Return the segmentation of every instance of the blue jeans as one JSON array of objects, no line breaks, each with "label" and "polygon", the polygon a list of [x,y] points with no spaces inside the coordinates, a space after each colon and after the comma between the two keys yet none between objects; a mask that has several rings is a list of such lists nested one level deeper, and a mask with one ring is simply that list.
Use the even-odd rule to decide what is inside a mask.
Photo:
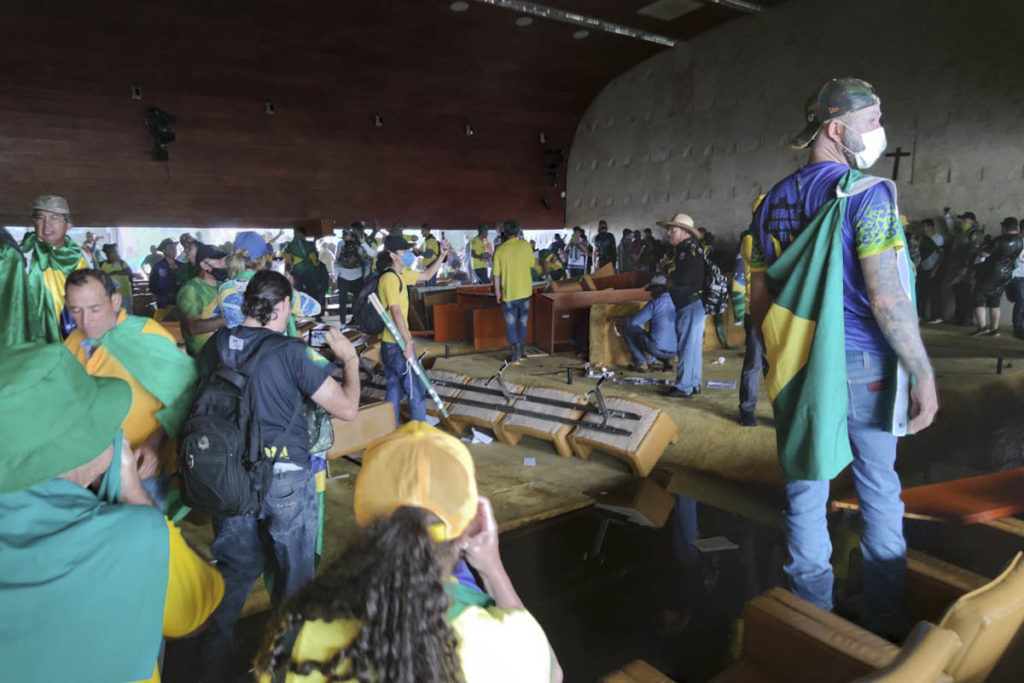
[{"label": "blue jeans", "polygon": [[484,268],[474,269],[477,280],[479,284],[490,284],[490,278],[488,274],[488,270],[485,266]]},{"label": "blue jeans", "polygon": [[510,346],[525,342],[529,317],[530,305],[530,297],[502,302],[504,319],[506,326],[506,337]]},{"label": "blue jeans", "polygon": [[700,298],[676,310],[676,331],[678,343],[677,354],[678,358],[677,373],[675,388],[684,393],[691,394],[700,388],[702,381],[702,348],[706,314]]},{"label": "blue jeans", "polygon": [[[900,498],[901,483],[894,469],[897,440],[886,428],[886,406],[891,400],[886,382],[896,358],[849,350],[846,355],[849,402],[847,425],[854,459],[852,469],[859,502],[862,527],[860,547],[864,558],[864,586],[862,602],[868,626],[876,631],[893,633],[901,627],[906,561],[906,546],[903,534],[903,504]],[[787,507],[784,513],[789,554],[789,560],[784,568],[795,594],[827,610],[833,607],[833,573],[830,561],[832,549],[827,526],[826,509],[829,493],[829,481],[792,480],[786,483]]]},{"label": "blue jeans", "polygon": [[739,409],[741,413],[754,414],[758,398],[761,373],[767,373],[767,365],[764,354],[764,344],[759,331],[754,328],[752,316],[747,315],[744,320],[746,342],[739,389],[740,399]]},{"label": "blue jeans", "polygon": [[210,549],[225,583],[225,593],[222,601],[213,614],[201,640],[202,680],[217,681],[226,680],[233,657],[234,625],[255,583],[265,570],[274,572],[274,599],[276,604],[289,598],[314,577],[315,544],[318,524],[318,510],[313,473],[308,469],[274,472],[272,483],[257,514],[214,518],[213,523],[216,536]]},{"label": "blue jeans", "polygon": [[403,395],[408,396],[410,419],[414,421],[425,421],[426,417],[425,408],[425,392],[422,383],[408,367],[406,360],[397,343],[381,342],[381,358],[385,367],[386,377],[386,400],[394,405],[396,425],[401,424],[399,408]]},{"label": "blue jeans", "polygon": [[623,330],[623,337],[636,365],[647,364],[648,358],[652,356],[659,360],[671,360],[676,354],[676,350],[665,350],[654,348],[652,334],[640,326],[627,324]]}]

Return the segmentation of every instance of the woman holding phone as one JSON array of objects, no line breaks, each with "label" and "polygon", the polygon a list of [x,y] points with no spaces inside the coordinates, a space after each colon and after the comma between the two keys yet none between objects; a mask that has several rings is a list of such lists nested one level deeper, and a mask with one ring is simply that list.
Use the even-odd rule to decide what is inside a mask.
[{"label": "woman holding phone", "polygon": [[[411,422],[370,446],[364,453],[354,499],[356,520],[363,528],[355,544],[282,609],[255,667],[263,682],[346,681],[404,683],[467,681],[542,683],[562,681],[562,672],[540,625],[524,607],[503,566],[498,549],[497,526],[488,500],[477,495],[473,461],[463,442],[423,422]],[[486,593],[452,575],[463,556],[478,573]]]}]

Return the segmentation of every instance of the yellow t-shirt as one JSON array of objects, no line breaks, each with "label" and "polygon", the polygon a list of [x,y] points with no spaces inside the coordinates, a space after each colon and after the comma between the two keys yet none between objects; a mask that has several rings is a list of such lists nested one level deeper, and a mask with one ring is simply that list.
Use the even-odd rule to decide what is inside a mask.
[{"label": "yellow t-shirt", "polygon": [[[486,254],[486,243],[484,239],[478,236],[473,238],[470,243],[471,254],[475,253]],[[487,263],[484,259],[473,256],[471,260],[473,270],[485,268],[487,267]]]},{"label": "yellow t-shirt", "polygon": [[[408,327],[409,292],[408,287],[416,285],[420,273],[407,268],[396,277],[396,273],[387,271],[382,274],[378,281],[377,294],[385,310],[391,313],[390,307],[396,304],[400,307],[403,319]],[[398,343],[395,338],[386,327],[381,336],[382,342]]]},{"label": "yellow t-shirt", "polygon": [[423,257],[421,266],[425,269],[431,265],[439,258],[440,252],[440,247],[438,241],[432,234],[425,239],[423,247],[423,252],[432,251],[433,255],[429,257]]},{"label": "yellow t-shirt", "polygon": [[121,261],[116,264],[111,264],[108,260],[100,265],[100,270],[110,275],[119,285],[119,292],[127,301],[132,295],[132,290],[131,277],[128,275],[115,274],[116,272],[126,270],[128,265]]},{"label": "yellow t-shirt", "polygon": [[[546,683],[550,681],[552,663],[549,643],[543,630],[534,617],[526,609],[470,606],[465,609],[451,624],[458,640],[458,653],[466,683]],[[360,621],[353,619],[326,622],[320,620],[305,622],[292,649],[292,657],[300,661],[329,661],[340,649],[349,645],[359,632]],[[307,675],[288,673],[285,679],[286,683],[323,683],[326,679],[322,674],[314,673]],[[342,676],[350,671],[350,661],[344,660],[338,670]],[[263,676],[260,683],[269,683],[271,678]]]},{"label": "yellow t-shirt", "polygon": [[[178,638],[192,633],[205,623],[222,599],[225,587],[220,573],[191,550],[183,538],[179,529],[167,520],[169,535],[169,572],[164,611],[162,632],[165,637]],[[155,664],[153,675],[143,683],[160,683],[158,668]]]},{"label": "yellow t-shirt", "polygon": [[500,284],[503,301],[513,301],[530,297],[532,293],[532,279],[530,271],[535,261],[533,251],[529,244],[524,240],[516,238],[504,242],[496,249],[493,260],[492,275],[495,279],[500,276],[501,280]]},{"label": "yellow t-shirt", "polygon": [[[85,339],[83,332],[79,329],[75,329],[64,342],[65,346],[85,368],[89,375],[101,377],[112,377],[122,379],[130,385],[132,392],[132,404],[121,426],[132,448],[136,449],[161,426],[155,415],[166,406],[143,387],[111,353],[103,346],[97,347],[90,358],[86,348],[82,344]],[[159,335],[176,344],[173,338],[162,325],[151,319],[146,321],[141,333]],[[123,308],[118,317],[118,324],[123,323],[127,316]]]}]

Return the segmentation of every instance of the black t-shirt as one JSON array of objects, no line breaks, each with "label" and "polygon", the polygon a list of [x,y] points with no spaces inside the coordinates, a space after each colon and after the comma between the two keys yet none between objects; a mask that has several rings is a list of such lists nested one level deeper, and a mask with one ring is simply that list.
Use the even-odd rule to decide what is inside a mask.
[{"label": "black t-shirt", "polygon": [[669,286],[669,292],[676,307],[680,308],[699,298],[699,294],[703,288],[705,276],[705,261],[699,245],[694,239],[687,239],[673,247],[672,258],[668,274]]},{"label": "black t-shirt", "polygon": [[991,282],[995,283],[1010,280],[1018,258],[1024,245],[1020,234],[1003,234],[994,238],[988,246],[989,257],[977,267],[977,282]]},{"label": "black t-shirt", "polygon": [[[292,463],[305,468],[309,467],[309,432],[304,412],[300,407],[306,397],[311,397],[331,374],[334,366],[299,339],[295,339],[261,356],[252,372],[256,399],[256,406],[264,448],[276,453],[281,463]],[[205,377],[214,371],[222,361],[231,368],[238,369],[246,362],[259,341],[266,336],[280,333],[266,329],[240,326],[220,329],[203,348],[196,361],[200,377]]]}]

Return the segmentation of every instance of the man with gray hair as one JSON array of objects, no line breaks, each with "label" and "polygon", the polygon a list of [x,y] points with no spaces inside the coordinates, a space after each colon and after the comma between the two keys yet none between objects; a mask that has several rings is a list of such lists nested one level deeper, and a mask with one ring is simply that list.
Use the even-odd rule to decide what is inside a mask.
[{"label": "man with gray hair", "polygon": [[26,234],[20,246],[22,259],[5,259],[0,275],[0,289],[5,295],[4,301],[5,313],[0,339],[11,344],[26,341],[58,343],[74,329],[74,323],[64,306],[64,284],[68,274],[75,270],[88,268],[81,246],[66,236],[72,225],[69,206],[65,198],[54,195],[42,195],[36,198],[32,208],[31,221],[35,231]]}]

